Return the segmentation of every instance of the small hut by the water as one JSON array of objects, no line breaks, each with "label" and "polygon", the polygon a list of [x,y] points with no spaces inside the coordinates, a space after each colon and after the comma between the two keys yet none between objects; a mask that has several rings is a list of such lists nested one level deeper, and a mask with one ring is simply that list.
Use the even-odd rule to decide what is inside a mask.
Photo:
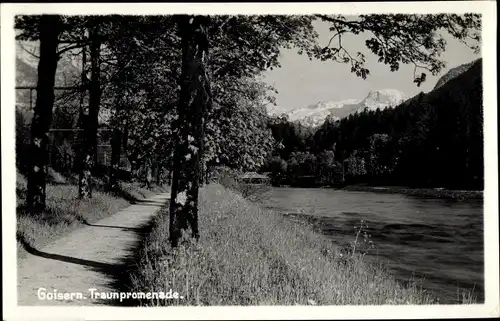
[{"label": "small hut by the water", "polygon": [[256,173],[257,172],[247,172],[245,173],[239,177],[240,181],[247,184],[269,184],[271,180],[268,176]]}]

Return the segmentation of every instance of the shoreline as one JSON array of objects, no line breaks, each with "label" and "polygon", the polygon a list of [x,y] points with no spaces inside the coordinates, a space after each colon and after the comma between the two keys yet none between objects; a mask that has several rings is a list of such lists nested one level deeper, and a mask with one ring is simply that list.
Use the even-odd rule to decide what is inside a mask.
[{"label": "shoreline", "polygon": [[337,190],[369,192],[380,193],[401,194],[418,197],[443,199],[464,200],[474,199],[483,200],[483,191],[477,190],[452,190],[441,188],[413,188],[398,186],[373,186],[353,185],[349,185],[341,188],[336,188]]},{"label": "shoreline", "polygon": [[139,263],[131,278],[133,290],[167,288],[175,281],[179,286],[176,290],[185,297],[182,301],[141,300],[140,305],[153,306],[174,305],[361,305],[404,304],[439,304],[435,297],[421,288],[421,280],[397,281],[395,276],[380,262],[368,262],[360,255],[342,257],[340,248],[327,237],[316,232],[312,228],[297,224],[276,211],[263,208],[219,184],[211,184],[200,190],[200,224],[203,228],[203,236],[197,244],[187,242],[178,249],[171,249],[168,242],[168,208],[157,216],[151,232],[145,238],[138,251]]},{"label": "shoreline", "polygon": [[401,186],[380,186],[358,185],[347,185],[342,187],[334,186],[319,186],[303,187],[284,184],[279,186],[273,185],[271,187],[294,188],[312,188],[331,189],[343,191],[368,192],[379,193],[398,194],[402,194],[416,197],[441,199],[464,200],[474,199],[483,200],[483,190],[456,190],[441,188],[416,188]]}]

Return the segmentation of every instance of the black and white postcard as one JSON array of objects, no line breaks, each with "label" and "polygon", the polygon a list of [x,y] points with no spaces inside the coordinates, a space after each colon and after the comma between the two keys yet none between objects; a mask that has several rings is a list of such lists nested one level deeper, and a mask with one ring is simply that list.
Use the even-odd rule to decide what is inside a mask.
[{"label": "black and white postcard", "polygon": [[242,3],[168,4],[164,3],[2,4],[1,19],[3,294],[6,320],[29,319],[95,319],[386,318],[499,317],[498,186],[496,72],[496,3],[492,1],[435,2],[339,3]]}]

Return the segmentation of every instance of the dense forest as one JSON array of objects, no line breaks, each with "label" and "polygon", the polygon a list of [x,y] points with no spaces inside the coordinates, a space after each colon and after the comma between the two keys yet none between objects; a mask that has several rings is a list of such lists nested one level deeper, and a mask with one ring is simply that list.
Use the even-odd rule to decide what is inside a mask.
[{"label": "dense forest", "polygon": [[483,189],[483,151],[482,60],[478,59],[469,69],[426,94],[422,93],[394,108],[367,110],[339,120],[326,119],[323,125],[317,128],[305,127],[297,122],[289,122],[285,116],[276,117],[269,122],[277,145],[261,171],[271,173],[274,183],[296,186],[324,186],[363,183],[375,185],[397,185],[415,187],[440,187],[456,189]]}]

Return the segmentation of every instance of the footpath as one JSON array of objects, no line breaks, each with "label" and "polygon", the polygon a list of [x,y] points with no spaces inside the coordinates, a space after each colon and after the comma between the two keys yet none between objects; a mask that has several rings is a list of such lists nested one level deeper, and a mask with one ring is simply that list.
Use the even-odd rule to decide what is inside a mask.
[{"label": "footpath", "polygon": [[63,305],[69,306],[96,305],[107,305],[111,302],[95,293],[110,293],[117,292],[121,285],[120,278],[127,273],[127,267],[134,263],[133,251],[141,240],[141,234],[158,210],[166,204],[170,197],[170,193],[162,193],[143,200],[137,200],[135,204],[113,215],[94,223],[90,224],[67,235],[39,250],[33,249],[29,250],[28,256],[19,262],[17,271],[18,283],[18,306]]}]

